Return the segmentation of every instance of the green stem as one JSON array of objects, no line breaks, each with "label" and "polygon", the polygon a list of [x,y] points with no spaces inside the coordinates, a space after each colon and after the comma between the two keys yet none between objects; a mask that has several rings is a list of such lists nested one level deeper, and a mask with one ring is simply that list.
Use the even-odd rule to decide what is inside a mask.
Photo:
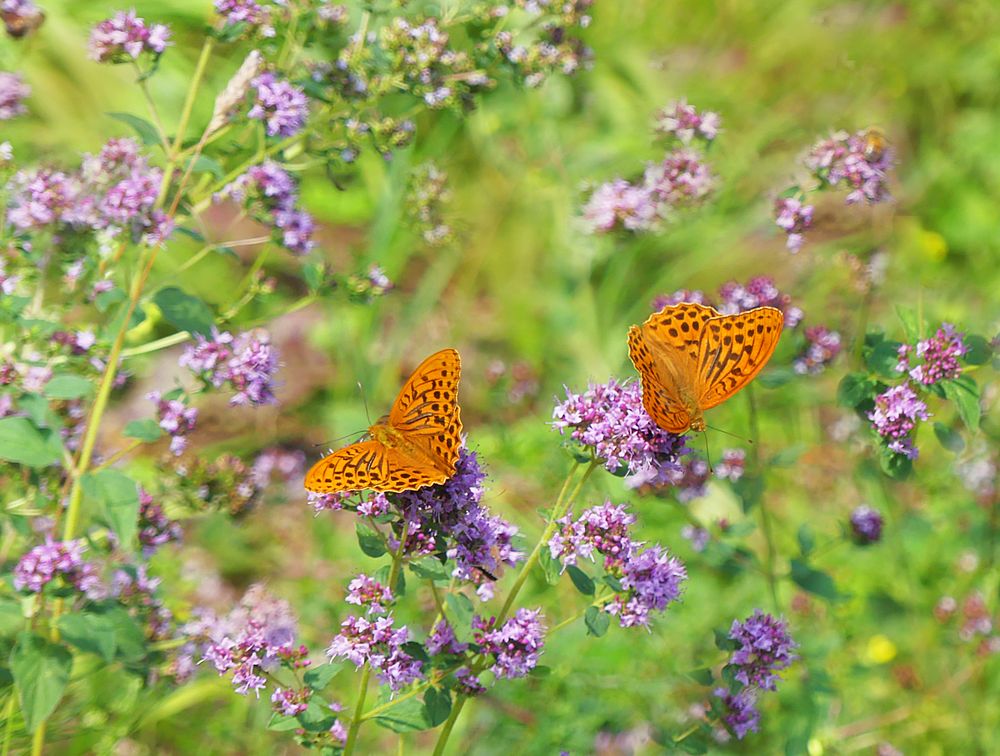
[{"label": "green stem", "polygon": [[11,686],[10,695],[4,714],[6,722],[3,747],[0,756],[8,756],[13,735],[13,722],[17,695],[15,690]]},{"label": "green stem", "polygon": [[191,334],[185,330],[150,342],[126,349],[121,350],[121,357],[126,358],[157,351],[179,344],[183,343],[191,338]]},{"label": "green stem", "polygon": [[597,460],[592,460],[581,478],[569,496],[564,495],[577,468],[573,469],[567,477],[556,503],[551,512],[547,525],[535,547],[521,568],[519,574],[506,599],[504,604],[497,617],[496,626],[502,625],[506,618],[517,596],[540,557],[541,552],[557,528],[557,522],[566,512],[581,490],[586,481],[599,464]]},{"label": "green stem", "polygon": [[350,756],[353,752],[362,720],[363,711],[371,672],[370,667],[366,662],[363,667],[361,680],[359,686],[357,700],[355,710],[343,752],[344,756]]},{"label": "green stem", "polygon": [[[766,503],[766,497],[761,495],[758,507],[761,518],[761,526],[765,541],[766,551],[765,572],[772,600],[775,610],[780,610],[780,606],[777,592],[777,582],[775,572],[776,553],[773,536],[771,519]],[[764,472],[761,462],[759,447],[760,430],[758,411],[754,389],[752,385],[745,388],[749,406],[749,416],[751,439],[752,443],[750,452],[751,460],[755,473],[763,482]]]},{"label": "green stem", "polygon": [[193,109],[198,91],[214,47],[214,38],[208,36],[203,44],[187,94],[178,125],[171,157],[172,162],[176,160],[182,148],[184,137]]},{"label": "green stem", "polygon": [[456,722],[468,698],[462,695],[458,696],[444,725],[433,752],[433,756],[440,756],[444,753],[444,749],[450,736]]},{"label": "green stem", "polygon": [[42,756],[44,749],[46,730],[46,722],[42,721],[38,726],[35,731],[32,738],[31,756]]}]

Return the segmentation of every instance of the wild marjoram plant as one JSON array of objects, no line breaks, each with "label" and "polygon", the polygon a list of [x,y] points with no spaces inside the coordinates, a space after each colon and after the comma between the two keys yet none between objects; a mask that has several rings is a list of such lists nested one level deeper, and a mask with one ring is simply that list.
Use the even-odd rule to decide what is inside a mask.
[{"label": "wild marjoram plant", "polygon": [[[484,504],[487,476],[477,453],[463,444],[447,481],[414,490],[310,494],[317,515],[338,511],[354,515],[359,549],[381,563],[342,580],[348,608],[323,653],[304,645],[292,605],[255,584],[227,614],[186,607],[179,623],[149,566],[152,553],[182,539],[181,521],[208,512],[245,513],[275,475],[295,479],[305,456],[272,449],[250,463],[229,453],[210,461],[186,452],[191,436],[203,431],[197,405],[200,395],[220,391],[239,412],[274,403],[281,358],[262,323],[316,301],[371,304],[393,286],[374,260],[346,272],[329,270],[318,250],[313,219],[302,207],[295,171],[320,167],[338,181],[349,179],[363,150],[389,158],[421,137],[416,125],[428,110],[468,113],[505,79],[527,87],[586,67],[590,2],[451,3],[440,17],[372,4],[215,0],[215,15],[176,123],[155,97],[156,72],[170,63],[171,29],[122,11],[93,27],[89,49],[92,60],[132,67],[149,115],[117,114],[139,137],[111,139],[70,167],[17,165],[18,146],[0,142],[0,320],[5,336],[0,373],[0,473],[5,492],[0,619],[4,659],[2,755],[28,740],[39,755],[74,674],[117,666],[135,675],[137,687],[184,686],[199,670],[227,677],[236,693],[266,698],[273,711],[268,727],[327,753],[357,753],[366,723],[404,734],[439,728],[433,753],[443,753],[464,708],[495,685],[544,673],[544,648],[570,626],[602,637],[612,624],[654,633],[665,612],[681,599],[695,568],[760,572],[776,614],[747,606],[716,634],[717,655],[691,663],[696,687],[681,726],[657,723],[656,742],[691,754],[759,730],[759,704],[801,654],[780,611],[779,586],[788,583],[832,602],[840,596],[831,576],[809,561],[820,551],[808,526],[798,529],[799,556],[781,561],[766,480],[789,458],[762,459],[757,449],[726,449],[714,463],[693,453],[688,438],[659,428],[643,407],[640,385],[632,376],[565,392],[551,419],[573,462],[533,544]],[[989,343],[945,324],[929,338],[920,319],[903,312],[909,345],[867,332],[866,310],[851,340],[822,324],[800,329],[805,314],[766,276],[721,285],[714,304],[728,316],[763,306],[780,309],[786,329],[772,368],[756,381],[763,391],[832,370],[843,344],[854,343],[852,371],[842,381],[838,398],[868,424],[885,473],[903,478],[917,456],[919,427],[936,400],[950,401],[972,432],[979,422],[978,388],[970,373],[989,360]],[[699,150],[720,134],[721,117],[679,100],[657,115],[656,129],[670,151],[631,180],[616,179],[595,189],[581,212],[590,233],[653,233],[709,200],[716,181]],[[814,217],[804,192],[849,188],[848,202],[884,202],[892,151],[869,130],[820,142],[805,161],[815,184],[778,199],[777,223],[797,252]],[[587,500],[586,482],[601,471],[621,477],[637,495],[667,499],[685,510],[697,565],[640,536],[639,516],[623,503]],[[218,310],[180,288],[155,265],[182,238],[202,246],[179,266],[191,270],[212,253],[256,249],[248,274]],[[126,424],[119,439],[106,426],[108,407],[128,386],[134,360],[179,344],[185,381],[150,392],[147,414]],[[428,245],[454,241],[446,216],[447,173],[431,164],[415,170],[408,211]],[[763,547],[749,546],[750,528],[702,520],[686,505],[704,494],[712,474],[750,511],[759,512]],[[282,284],[263,275],[264,259],[276,248],[298,259],[307,290],[279,311],[270,297]],[[564,617],[546,617],[535,600],[521,604],[529,579],[555,585],[567,575],[582,598]],[[258,237],[209,241],[206,210],[226,202],[266,230]],[[872,547],[882,539],[883,514],[860,504],[830,543]],[[13,38],[44,32],[42,12],[29,0],[0,0],[4,23]],[[0,121],[22,116],[32,91],[18,73],[0,71]],[[133,466],[135,452],[169,438],[169,448],[150,477]],[[213,81],[218,49],[239,45],[243,62],[227,81]],[[357,676],[353,701],[332,701],[331,681],[351,671]],[[711,304],[703,292],[684,290],[658,298],[652,309],[682,302]],[[758,440],[759,387],[745,389],[752,441]],[[875,257],[858,265],[865,298],[878,284]],[[936,421],[933,430],[946,449],[965,443],[951,424]],[[172,332],[150,341],[142,325],[156,311]],[[205,124],[192,122],[200,97],[215,103]],[[420,605],[417,584],[432,600]]]}]

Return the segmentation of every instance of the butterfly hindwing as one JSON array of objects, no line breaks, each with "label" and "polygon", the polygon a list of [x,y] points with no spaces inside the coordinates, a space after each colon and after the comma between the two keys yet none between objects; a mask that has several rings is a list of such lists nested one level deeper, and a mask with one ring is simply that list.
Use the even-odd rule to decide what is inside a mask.
[{"label": "butterfly hindwing", "polygon": [[642,327],[632,326],[628,334],[629,356],[641,376],[643,406],[657,425],[669,432],[681,433],[687,430],[691,421],[690,415],[680,400],[678,387],[675,382],[664,375],[660,365],[666,350],[672,351],[675,357],[681,359],[689,359],[679,351],[663,344],[651,345],[645,336]]},{"label": "butterfly hindwing", "polygon": [[783,313],[779,309],[771,307],[759,307],[734,315],[711,318],[704,328],[698,363],[698,383],[700,394],[698,401],[702,409],[708,409],[721,403],[747,385],[767,363],[776,348],[783,326]]},{"label": "butterfly hindwing", "polygon": [[320,493],[326,493],[361,490],[375,487],[379,482],[385,479],[388,471],[388,463],[385,446],[375,441],[361,441],[332,453],[313,465],[306,475],[305,482],[306,489]]}]

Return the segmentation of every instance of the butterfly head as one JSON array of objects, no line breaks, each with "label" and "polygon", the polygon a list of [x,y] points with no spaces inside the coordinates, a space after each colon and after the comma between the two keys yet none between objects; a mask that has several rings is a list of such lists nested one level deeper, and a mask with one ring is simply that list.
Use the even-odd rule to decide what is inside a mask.
[{"label": "butterfly head", "polygon": [[699,412],[697,416],[692,418],[690,423],[689,430],[695,432],[705,432],[707,428],[706,422]]}]

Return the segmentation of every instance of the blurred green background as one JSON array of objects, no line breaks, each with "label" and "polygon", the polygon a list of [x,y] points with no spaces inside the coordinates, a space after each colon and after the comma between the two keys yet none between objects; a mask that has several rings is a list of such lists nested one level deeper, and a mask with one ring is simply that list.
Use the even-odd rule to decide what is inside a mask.
[{"label": "blurred green background", "polygon": [[[232,419],[218,412],[203,451],[250,453],[275,442],[310,448],[368,425],[356,383],[362,383],[374,416],[387,406],[406,371],[424,355],[450,344],[464,355],[462,406],[467,433],[492,474],[486,501],[532,538],[541,530],[534,510],[552,500],[569,463],[549,422],[553,397],[568,386],[632,375],[623,339],[628,325],[646,318],[653,296],[681,288],[713,290],[726,281],[770,274],[804,311],[806,325],[823,324],[854,337],[859,303],[840,251],[889,253],[886,282],[873,301],[868,323],[901,337],[895,307],[917,308],[932,327],[943,319],[990,337],[1000,325],[1000,244],[995,200],[1000,190],[1000,34],[1000,5],[990,1],[678,3],[597,1],[587,39],[596,54],[592,70],[527,91],[504,85],[465,120],[445,113],[421,121],[417,143],[390,162],[365,154],[356,181],[339,190],[320,173],[303,177],[304,204],[323,224],[323,252],[342,270],[378,261],[398,287],[371,307],[313,306],[274,330],[284,334],[282,412]],[[782,555],[792,554],[801,523],[832,539],[852,507],[865,500],[889,512],[886,542],[867,552],[836,548],[820,560],[849,599],[830,605],[814,599],[795,605],[787,583],[781,595],[804,658],[763,706],[763,732],[724,748],[747,753],[870,753],[883,740],[910,754],[993,753],[1000,749],[997,666],[932,617],[938,598],[985,585],[996,608],[996,571],[989,557],[992,533],[952,469],[953,456],[927,442],[913,482],[893,484],[855,464],[859,450],[832,443],[827,432],[846,355],[828,375],[762,391],[762,455],[795,448],[798,461],[773,473],[768,491]],[[498,687],[463,715],[452,753],[628,753],[595,742],[595,734],[677,727],[704,693],[684,673],[718,659],[710,631],[768,602],[760,575],[730,575],[697,557],[679,534],[686,513],[667,500],[638,498],[608,475],[597,479],[584,503],[631,499],[645,539],[663,542],[687,560],[691,576],[683,604],[671,609],[652,631],[614,629],[602,639],[585,638],[582,622],[553,637],[543,659],[551,676]],[[224,591],[261,579],[293,603],[316,649],[328,642],[343,615],[342,593],[360,558],[349,517],[314,517],[296,493],[234,524],[220,516],[191,531],[183,558],[161,554],[155,564],[173,590],[193,594],[218,570]],[[3,123],[0,139],[12,141],[19,159],[69,161],[128,130],[107,112],[146,112],[130,70],[86,61],[88,27],[118,8],[110,3],[47,0],[45,32],[20,45],[1,39],[0,68],[23,70],[33,89],[29,117]],[[293,753],[289,740],[265,731],[267,705],[233,696],[226,683],[209,678],[173,693],[139,692],[108,671],[77,682],[102,692],[105,710],[57,713],[67,730],[82,725],[85,733],[59,745],[71,753],[105,749],[128,737],[128,752]],[[708,157],[720,180],[716,199],[655,235],[632,239],[588,237],[577,218],[589,184],[632,173],[662,153],[651,141],[652,114],[679,97],[722,115],[724,129]],[[892,207],[844,212],[839,197],[821,205],[816,228],[801,254],[790,257],[770,216],[773,197],[795,179],[796,160],[818,136],[880,126],[894,144],[899,162]],[[211,9],[209,1],[138,0],[139,15],[172,25],[176,42],[151,85],[164,114],[178,112]],[[451,176],[458,243],[427,251],[403,221],[405,185],[413,165],[433,158]],[[184,278],[187,289],[225,307],[226,286],[244,271],[221,256]],[[505,386],[485,379],[498,360],[536,383],[527,397],[511,403]],[[701,515],[744,519],[733,496],[716,487],[692,508]],[[568,584],[557,597],[538,584],[525,594],[528,606],[542,600],[553,624],[577,598]],[[741,435],[749,433],[745,400],[737,399],[714,412],[712,423]],[[221,88],[246,51],[235,45],[210,76],[211,92]],[[176,244],[159,262],[163,275],[183,262],[186,247]],[[274,274],[294,273],[291,261],[272,255]],[[196,109],[195,124],[206,121],[213,105],[207,96]],[[970,550],[982,556],[972,572],[957,566]],[[370,732],[372,753],[396,746]],[[161,364],[151,359],[144,370],[154,384]],[[998,435],[995,418],[984,425],[986,437]]]}]

